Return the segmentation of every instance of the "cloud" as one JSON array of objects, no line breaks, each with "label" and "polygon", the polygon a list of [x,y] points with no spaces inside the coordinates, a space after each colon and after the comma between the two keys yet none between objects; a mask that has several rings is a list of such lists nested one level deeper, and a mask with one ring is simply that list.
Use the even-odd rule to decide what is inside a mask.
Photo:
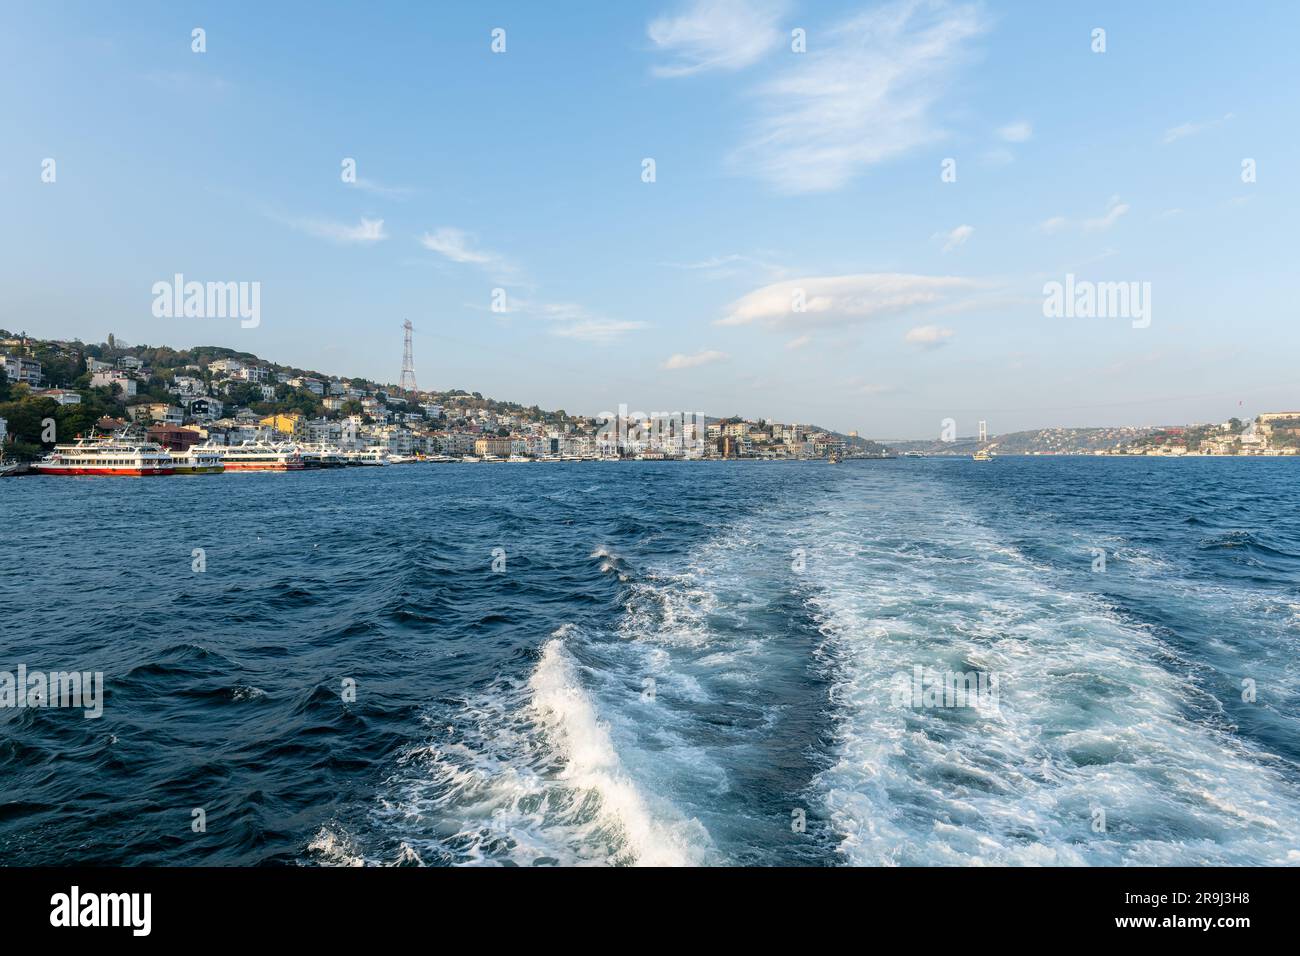
[{"label": "cloud", "polygon": [[1233,119],[1234,114],[1228,113],[1219,119],[1200,122],[1189,122],[1167,129],[1162,138],[1163,143],[1169,144],[1178,140],[1221,125]]},{"label": "cloud", "polygon": [[699,272],[710,279],[730,278],[747,272],[760,271],[774,277],[786,274],[785,269],[771,262],[753,256],[740,254],[727,254],[693,262],[682,263],[676,262],[666,262],[661,264],[672,268]]},{"label": "cloud", "polygon": [[1122,216],[1129,211],[1130,206],[1121,202],[1119,196],[1114,196],[1109,200],[1106,213],[1099,217],[1088,219],[1083,222],[1083,229],[1092,231],[1109,229]]},{"label": "cloud", "polygon": [[437,253],[456,263],[478,265],[488,267],[502,262],[502,258],[494,252],[472,248],[472,237],[462,230],[451,227],[442,227],[433,233],[426,233],[418,240],[425,248]]},{"label": "cloud", "polygon": [[930,325],[913,328],[904,335],[904,341],[910,344],[919,346],[926,349],[934,349],[946,344],[955,334],[953,330]]},{"label": "cloud", "polygon": [[677,370],[693,368],[725,360],[729,357],[723,352],[713,350],[708,350],[689,355],[680,353],[674,354],[663,363],[662,368],[666,370]]},{"label": "cloud", "polygon": [[1018,121],[1001,127],[998,131],[999,137],[1005,141],[1016,143],[1028,141],[1032,136],[1032,125],[1026,121]]},{"label": "cloud", "polygon": [[843,186],[862,170],[943,138],[943,134],[932,114],[956,67],[966,58],[968,42],[986,29],[974,5],[954,5],[943,0],[907,0],[868,11],[820,34],[808,53],[792,57],[779,77],[756,88],[759,115],[747,139],[731,157],[736,167],[767,181],[781,192],[797,193],[832,190]]},{"label": "cloud", "polygon": [[942,252],[947,253],[961,246],[972,236],[975,228],[965,223],[956,227],[947,233],[936,234],[935,238],[940,238],[944,240]]},{"label": "cloud", "polygon": [[786,350],[796,350],[804,347],[812,342],[812,337],[806,334],[797,337],[787,342],[785,346]]},{"label": "cloud", "polygon": [[616,320],[593,314],[580,305],[571,302],[555,303],[539,303],[524,299],[509,298],[507,314],[517,314],[546,321],[550,324],[549,334],[564,338],[596,344],[609,344],[626,334],[647,327],[646,323],[639,321]]},{"label": "cloud", "polygon": [[[1108,229],[1130,210],[1130,206],[1120,200],[1120,196],[1112,196],[1108,202],[1105,213],[1100,216],[1082,220],[1078,225],[1085,231],[1102,231]],[[1074,225],[1071,221],[1062,216],[1054,216],[1040,223],[1038,228],[1041,232],[1052,234],[1060,232]]]},{"label": "cloud", "polygon": [[915,275],[892,273],[867,273],[853,275],[792,279],[764,286],[740,298],[729,306],[726,316],[714,323],[721,326],[741,326],[759,324],[774,328],[819,326],[854,325],[869,320],[951,302],[953,297],[976,290],[982,283],[960,277]]},{"label": "cloud", "polygon": [[637,321],[626,321],[595,318],[574,321],[564,325],[558,325],[550,330],[552,335],[598,344],[607,344],[619,338],[625,334],[645,327],[645,323]]},{"label": "cloud", "polygon": [[409,187],[383,185],[375,181],[364,178],[358,178],[352,185],[359,189],[369,193],[392,199],[406,199],[417,191]]},{"label": "cloud", "polygon": [[657,50],[672,57],[670,61],[652,68],[653,74],[663,77],[682,77],[710,70],[739,70],[754,63],[783,40],[784,35],[778,26],[778,20],[785,11],[785,4],[779,0],[696,0],[676,16],[657,18],[648,25],[647,34]]},{"label": "cloud", "polygon": [[307,234],[341,243],[372,243],[385,240],[388,236],[384,229],[383,219],[370,220],[363,217],[356,226],[322,220],[292,220],[288,224]]}]

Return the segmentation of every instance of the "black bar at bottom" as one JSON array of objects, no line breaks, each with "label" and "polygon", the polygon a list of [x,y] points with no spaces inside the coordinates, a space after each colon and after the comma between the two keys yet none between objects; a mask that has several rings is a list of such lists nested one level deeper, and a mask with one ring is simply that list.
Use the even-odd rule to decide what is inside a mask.
[{"label": "black bar at bottom", "polygon": [[[336,944],[350,939],[373,944],[393,933],[444,945],[454,937],[474,936],[497,945],[579,934],[621,945],[690,927],[732,943],[778,929],[815,939],[828,933],[902,933],[953,942],[1026,939],[1046,942],[1111,937],[1202,939],[1229,946],[1256,930],[1280,932],[1295,924],[1292,914],[1284,915],[1296,874],[1287,869],[756,869],[641,871],[482,869],[477,870],[260,868],[256,869],[192,869],[0,868],[0,920],[7,945],[31,936],[76,937],[80,941],[142,938],[210,944],[276,940]],[[608,928],[613,936],[585,935]],[[117,927],[82,925],[117,921]]]}]

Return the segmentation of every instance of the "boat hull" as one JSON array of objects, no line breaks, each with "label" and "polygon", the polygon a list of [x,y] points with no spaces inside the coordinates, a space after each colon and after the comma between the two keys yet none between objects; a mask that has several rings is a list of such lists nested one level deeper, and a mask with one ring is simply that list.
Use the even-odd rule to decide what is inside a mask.
[{"label": "boat hull", "polygon": [[171,467],[146,468],[120,467],[82,467],[60,466],[45,466],[38,464],[34,468],[39,474],[61,476],[94,476],[117,477],[143,477],[172,475],[175,470]]},{"label": "boat hull", "polygon": [[304,466],[300,463],[237,463],[227,462],[224,467],[225,472],[279,472],[303,470]]}]

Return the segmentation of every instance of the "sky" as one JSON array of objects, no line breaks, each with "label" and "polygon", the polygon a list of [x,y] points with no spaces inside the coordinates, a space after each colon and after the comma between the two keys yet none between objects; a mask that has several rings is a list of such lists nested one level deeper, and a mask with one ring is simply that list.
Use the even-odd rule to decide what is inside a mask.
[{"label": "sky", "polygon": [[[966,435],[984,418],[991,434],[1036,427],[1184,423],[1300,408],[1296,225],[1300,158],[1294,45],[1300,5],[1273,1],[1231,11],[1212,3],[797,2],[793,0],[509,3],[153,3],[0,5],[0,327],[44,337],[183,347],[217,344],[322,373],[398,381],[404,320],[412,321],[417,383],[577,413],[683,411],[811,423],[878,438],[937,438],[947,417]],[[154,283],[185,281],[259,283],[257,327],[226,317],[156,317]],[[1044,314],[1050,283],[1125,283],[1136,295],[1120,314]]]}]

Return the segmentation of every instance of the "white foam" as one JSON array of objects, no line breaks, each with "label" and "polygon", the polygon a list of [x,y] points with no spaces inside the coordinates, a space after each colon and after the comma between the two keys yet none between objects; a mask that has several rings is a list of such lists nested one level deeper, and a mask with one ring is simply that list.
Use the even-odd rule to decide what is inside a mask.
[{"label": "white foam", "polygon": [[[866,534],[851,514],[817,529],[818,546],[807,561],[818,588],[809,601],[821,624],[838,728],[835,763],[817,781],[847,861],[862,864],[1020,864],[1027,865],[1288,863],[1300,841],[1300,798],[1263,755],[1185,714],[1204,698],[1198,688],[1157,662],[1174,656],[1149,630],[1125,623],[1089,596],[1056,588],[1043,567],[1028,561],[934,490],[913,486],[902,505]],[[1000,705],[995,715],[906,707],[890,699],[890,679],[918,665],[997,673],[1000,680]],[[916,542],[905,559],[886,541],[890,532],[911,534]],[[1105,810],[1106,832],[1095,832],[1096,810]]]},{"label": "white foam", "polygon": [[655,813],[624,767],[611,741],[608,727],[599,720],[590,698],[583,689],[574,664],[557,638],[547,642],[530,682],[534,694],[533,705],[542,724],[565,759],[560,777],[576,789],[596,795],[596,814],[612,829],[622,833],[626,851],[638,865],[677,866],[701,861],[695,828],[679,820],[670,821]]}]

